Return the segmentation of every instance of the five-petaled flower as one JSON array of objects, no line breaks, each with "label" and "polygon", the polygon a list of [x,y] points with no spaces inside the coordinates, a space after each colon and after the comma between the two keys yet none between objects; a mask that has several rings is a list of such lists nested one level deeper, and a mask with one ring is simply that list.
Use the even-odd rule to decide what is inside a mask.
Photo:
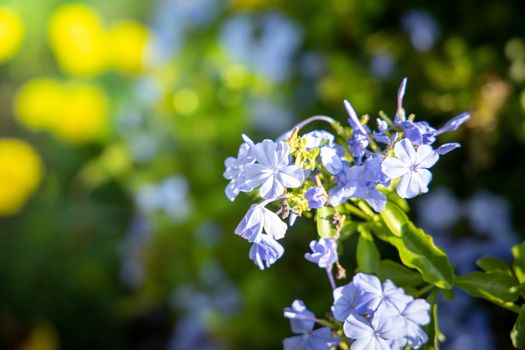
[{"label": "five-petaled flower", "polygon": [[289,145],[283,142],[274,142],[269,139],[257,144],[253,148],[253,155],[257,162],[248,166],[244,172],[248,180],[247,184],[253,188],[260,187],[260,194],[263,199],[272,199],[284,193],[285,187],[294,188],[301,186],[304,181],[304,170],[300,167],[296,165],[290,164],[289,153]]},{"label": "five-petaled flower", "polygon": [[397,186],[397,192],[401,198],[411,198],[421,193],[426,193],[428,190],[428,185],[431,180],[432,175],[428,169],[434,165],[439,158],[439,154],[430,146],[426,145],[421,145],[415,150],[412,143],[409,139],[405,138],[397,142],[394,148],[395,157],[387,157],[382,163],[382,172],[392,179],[402,177]]}]

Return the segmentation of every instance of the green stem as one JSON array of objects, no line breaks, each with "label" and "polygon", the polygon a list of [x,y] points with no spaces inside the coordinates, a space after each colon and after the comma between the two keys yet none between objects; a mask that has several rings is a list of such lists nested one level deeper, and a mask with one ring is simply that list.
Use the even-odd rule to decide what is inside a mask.
[{"label": "green stem", "polygon": [[430,284],[427,285],[419,290],[418,291],[416,295],[418,298],[425,294],[433,289],[434,285]]},{"label": "green stem", "polygon": [[351,213],[361,218],[362,219],[367,220],[371,218],[362,211],[353,205],[349,204],[344,207]]}]

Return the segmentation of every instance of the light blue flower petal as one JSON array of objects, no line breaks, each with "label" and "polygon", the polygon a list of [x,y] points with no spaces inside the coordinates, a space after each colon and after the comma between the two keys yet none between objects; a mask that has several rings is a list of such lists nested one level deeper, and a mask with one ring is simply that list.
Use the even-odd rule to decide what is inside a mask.
[{"label": "light blue flower petal", "polygon": [[432,147],[428,145],[420,145],[416,153],[416,159],[414,164],[419,168],[429,168],[431,167],[438,161],[439,157],[438,153],[432,149]]},{"label": "light blue flower petal", "polygon": [[388,157],[384,159],[381,165],[381,169],[384,174],[393,179],[400,177],[406,174],[409,170],[409,166],[398,158]]},{"label": "light blue flower petal", "polygon": [[272,199],[284,193],[284,188],[283,184],[279,181],[278,181],[274,175],[270,175],[266,180],[261,186],[260,189],[260,194],[263,199]]},{"label": "light blue flower petal", "polygon": [[416,159],[416,151],[415,151],[411,141],[407,138],[404,138],[395,144],[394,148],[394,152],[397,158],[398,158],[404,163],[408,165],[413,164],[415,163]]}]

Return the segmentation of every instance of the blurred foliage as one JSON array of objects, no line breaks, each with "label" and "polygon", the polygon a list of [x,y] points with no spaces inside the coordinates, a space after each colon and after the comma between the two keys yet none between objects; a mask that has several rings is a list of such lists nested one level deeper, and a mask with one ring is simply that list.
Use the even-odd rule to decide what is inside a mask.
[{"label": "blurred foliage", "polygon": [[[0,347],[10,349],[99,349],[278,348],[289,331],[281,309],[299,296],[316,312],[330,304],[323,274],[303,259],[307,244],[314,236],[314,229],[300,218],[285,241],[287,256],[269,271],[259,272],[247,258],[247,246],[232,233],[249,202],[244,197],[231,204],[224,195],[223,160],[236,153],[243,132],[256,140],[284,133],[295,122],[313,114],[328,114],[345,121],[341,100],[349,99],[360,114],[369,113],[373,121],[380,109],[393,115],[397,85],[405,75],[409,78],[405,107],[437,126],[464,109],[473,112],[465,131],[449,136],[462,139],[463,148],[437,166],[433,186],[446,185],[463,199],[482,187],[506,196],[512,204],[517,231],[525,232],[523,184],[525,140],[525,42],[521,16],[525,7],[520,1],[442,1],[438,3],[339,0],[319,1],[250,0],[66,1],[52,0],[34,1],[4,0],[0,6],[0,180]],[[496,313],[492,326],[502,334],[498,349],[509,347],[503,316]],[[355,241],[345,254],[344,266],[351,272],[355,267]]]}]

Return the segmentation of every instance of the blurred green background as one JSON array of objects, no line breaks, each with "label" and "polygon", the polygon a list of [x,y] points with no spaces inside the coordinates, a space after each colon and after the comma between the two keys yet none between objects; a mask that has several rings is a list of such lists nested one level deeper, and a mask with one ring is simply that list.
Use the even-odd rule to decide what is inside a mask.
[{"label": "blurred green background", "polygon": [[[393,115],[397,87],[403,77],[409,77],[405,108],[436,127],[463,111],[472,111],[472,118],[462,130],[440,141],[460,140],[463,146],[436,167],[431,188],[446,187],[457,197],[466,200],[482,189],[506,199],[515,240],[522,240],[525,229],[525,184],[525,46],[524,3],[520,1],[441,1],[437,2],[370,0],[287,1],[283,0],[199,0],[114,1],[1,0],[0,13],[0,348],[31,350],[80,349],[280,349],[282,339],[291,334],[281,309],[300,297],[316,313],[326,312],[332,300],[324,274],[303,259],[309,241],[316,236],[310,221],[300,218],[286,239],[286,256],[268,271],[260,272],[247,258],[249,246],[232,232],[251,202],[245,195],[230,203],[224,195],[223,160],[236,153],[244,132],[255,140],[278,137],[299,120],[314,114],[329,114],[344,123],[343,99],[349,99],[360,114],[369,113],[373,121],[380,110]],[[491,315],[487,331],[495,334],[486,349],[508,349],[509,316],[480,303],[478,307]],[[350,271],[355,267],[350,247],[345,255],[345,266]],[[449,343],[447,349],[481,349]]]}]

